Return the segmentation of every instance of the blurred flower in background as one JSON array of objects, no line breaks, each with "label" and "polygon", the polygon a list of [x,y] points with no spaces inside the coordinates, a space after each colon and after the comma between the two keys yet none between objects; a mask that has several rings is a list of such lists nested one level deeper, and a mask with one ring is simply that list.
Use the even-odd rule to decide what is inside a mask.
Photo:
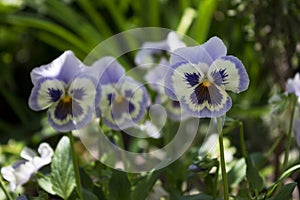
[{"label": "blurred flower in background", "polygon": [[35,173],[41,168],[46,165],[50,163],[53,155],[53,150],[48,143],[41,143],[38,148],[38,151],[39,155],[38,155],[32,150],[26,147],[22,150],[20,156],[25,160],[21,160],[16,162],[12,165],[1,168],[1,173],[4,179],[10,182],[10,188],[13,192],[14,191],[19,187],[28,182],[34,173]]}]

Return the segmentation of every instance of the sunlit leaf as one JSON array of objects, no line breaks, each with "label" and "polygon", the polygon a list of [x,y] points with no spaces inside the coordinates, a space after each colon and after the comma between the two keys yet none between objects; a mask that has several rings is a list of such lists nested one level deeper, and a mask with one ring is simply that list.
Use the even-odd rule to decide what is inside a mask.
[{"label": "sunlit leaf", "polygon": [[70,147],[70,142],[68,138],[69,137],[64,136],[59,142],[56,148],[51,165],[51,175],[50,179],[52,184],[53,191],[58,195],[64,199],[67,199],[72,192],[75,186],[75,181],[74,170],[72,162]]}]

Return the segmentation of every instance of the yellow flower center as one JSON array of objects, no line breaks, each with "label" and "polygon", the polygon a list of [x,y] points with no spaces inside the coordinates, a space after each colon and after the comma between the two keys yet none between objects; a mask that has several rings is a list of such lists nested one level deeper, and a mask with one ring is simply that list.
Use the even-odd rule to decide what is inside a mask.
[{"label": "yellow flower center", "polygon": [[123,101],[123,97],[122,96],[118,96],[115,100],[115,102],[119,104],[120,103]]},{"label": "yellow flower center", "polygon": [[67,95],[61,100],[65,103],[70,103],[72,99],[69,95]]},{"label": "yellow flower center", "polygon": [[209,81],[205,80],[204,79],[202,83],[204,87],[209,87],[211,84]]}]

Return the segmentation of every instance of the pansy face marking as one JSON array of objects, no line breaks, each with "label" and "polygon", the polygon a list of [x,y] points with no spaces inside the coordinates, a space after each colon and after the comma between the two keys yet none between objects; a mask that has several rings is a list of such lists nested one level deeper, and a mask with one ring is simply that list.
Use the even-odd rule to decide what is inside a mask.
[{"label": "pansy face marking", "polygon": [[165,79],[166,90],[165,91],[168,96],[174,100],[178,99],[181,105],[191,116],[198,117],[216,117],[224,115],[231,107],[232,104],[231,99],[227,93],[226,90],[232,91],[238,93],[247,89],[249,84],[249,79],[244,67],[240,60],[232,56],[226,56],[226,48],[222,41],[218,37],[214,37],[202,45],[194,47],[189,47],[177,49],[171,56],[172,70],[169,71]]},{"label": "pansy face marking", "polygon": [[104,124],[113,129],[118,130],[125,129],[136,125],[143,117],[146,111],[148,104],[148,96],[145,87],[131,78],[125,76],[125,71],[121,65],[112,57],[106,57],[93,64],[94,67],[102,70],[103,71],[100,76],[99,85],[98,87],[100,92],[98,98],[96,98],[96,115],[102,119]]},{"label": "pansy face marking", "polygon": [[91,76],[91,69],[83,65],[74,55],[71,51],[67,51],[51,63],[34,69],[31,73],[31,78],[34,85],[29,100],[29,107],[37,111],[47,109],[48,107],[48,118],[50,125],[58,131],[63,132],[81,128],[87,124],[92,116],[92,111],[96,90],[96,81],[95,77]]}]

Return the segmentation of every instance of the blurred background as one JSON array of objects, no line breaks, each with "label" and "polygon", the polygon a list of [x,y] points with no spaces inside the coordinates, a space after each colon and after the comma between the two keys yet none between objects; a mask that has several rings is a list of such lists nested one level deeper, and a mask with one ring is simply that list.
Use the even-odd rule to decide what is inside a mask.
[{"label": "blurred background", "polygon": [[[284,91],[286,79],[294,76],[295,72],[299,71],[300,45],[300,1],[293,0],[154,0],[20,0],[0,0],[0,140],[0,144],[6,144],[10,141],[22,141],[27,144],[34,144],[55,132],[47,125],[46,112],[35,112],[29,109],[27,103],[32,87],[30,72],[33,68],[50,62],[66,50],[72,50],[82,61],[94,47],[102,41],[120,32],[139,27],[162,27],[178,31],[194,39],[200,44],[206,41],[210,37],[216,35],[223,39],[227,46],[229,54],[233,54],[242,60],[250,77],[250,89],[238,95],[230,94],[234,102],[228,116],[241,119],[245,124],[246,143],[250,151],[263,151],[267,150],[274,136],[270,113],[269,98],[277,91]],[[233,144],[235,144],[235,135],[231,134]]]}]

